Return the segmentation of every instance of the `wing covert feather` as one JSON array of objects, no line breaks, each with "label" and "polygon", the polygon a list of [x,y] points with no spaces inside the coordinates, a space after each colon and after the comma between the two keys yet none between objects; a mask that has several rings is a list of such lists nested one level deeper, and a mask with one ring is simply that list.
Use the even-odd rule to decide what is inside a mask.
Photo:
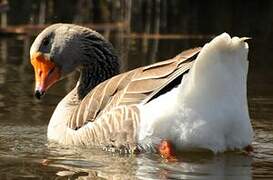
[{"label": "wing covert feather", "polygon": [[[195,48],[183,52],[171,59],[157,63],[144,67],[138,68],[133,70],[116,76],[103,82],[96,87],[83,99],[78,108],[74,113],[72,119],[68,122],[68,126],[73,129],[77,129],[81,127],[88,122],[92,121],[99,120],[101,116],[106,113],[111,113],[111,111],[118,114],[119,112],[112,110],[120,106],[125,105],[139,104],[140,103],[146,102],[154,96],[158,92],[167,85],[178,76],[184,73],[191,68],[193,59],[190,59],[193,57],[199,52],[201,48]],[[118,121],[126,121],[120,113],[115,119]],[[120,122],[116,122],[119,124]]]}]

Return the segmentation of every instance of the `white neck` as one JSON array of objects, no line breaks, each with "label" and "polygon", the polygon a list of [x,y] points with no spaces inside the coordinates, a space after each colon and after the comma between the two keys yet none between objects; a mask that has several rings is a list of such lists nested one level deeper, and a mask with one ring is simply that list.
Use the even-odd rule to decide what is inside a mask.
[{"label": "white neck", "polygon": [[76,109],[80,102],[78,99],[77,94],[77,85],[73,90],[62,99],[57,106],[50,120],[48,127],[48,131],[47,133],[48,139],[53,140],[59,142],[66,142],[65,138],[67,138],[67,131],[72,130],[67,127],[67,124],[73,113]]}]

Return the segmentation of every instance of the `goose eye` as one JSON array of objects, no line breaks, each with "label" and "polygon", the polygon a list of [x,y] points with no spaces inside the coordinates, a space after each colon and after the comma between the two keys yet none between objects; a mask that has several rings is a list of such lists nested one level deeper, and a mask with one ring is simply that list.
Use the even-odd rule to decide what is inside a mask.
[{"label": "goose eye", "polygon": [[49,39],[47,38],[43,40],[43,45],[46,46],[49,44]]}]

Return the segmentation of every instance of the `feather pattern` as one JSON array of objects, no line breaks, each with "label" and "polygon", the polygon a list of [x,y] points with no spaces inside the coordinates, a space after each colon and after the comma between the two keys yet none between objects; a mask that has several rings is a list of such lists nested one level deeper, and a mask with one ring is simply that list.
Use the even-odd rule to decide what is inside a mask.
[{"label": "feather pattern", "polygon": [[139,68],[116,76],[100,84],[89,93],[86,96],[80,103],[75,110],[66,125],[72,130],[76,137],[85,137],[78,140],[83,144],[108,145],[112,145],[115,147],[128,146],[128,149],[134,149],[131,147],[136,147],[137,132],[139,121],[139,111],[137,105],[146,102],[162,89],[172,82],[177,76],[181,75],[191,68],[195,56],[200,50],[200,48],[196,48],[184,52],[171,59],[148,66]]}]

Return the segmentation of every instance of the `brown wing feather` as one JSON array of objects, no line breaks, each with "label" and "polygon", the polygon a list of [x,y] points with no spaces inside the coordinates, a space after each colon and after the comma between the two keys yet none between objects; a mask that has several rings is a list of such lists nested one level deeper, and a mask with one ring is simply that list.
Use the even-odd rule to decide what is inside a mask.
[{"label": "brown wing feather", "polygon": [[[147,102],[158,92],[167,85],[178,76],[182,74],[192,67],[192,61],[190,58],[197,54],[201,48],[189,49],[191,50],[184,51],[175,57],[171,59],[157,63],[144,67],[138,68],[134,70],[118,75],[110,79],[103,82],[96,87],[83,99],[78,108],[74,113],[68,125],[71,129],[76,129],[83,126],[86,122],[93,121],[97,120],[103,114],[112,110],[112,109],[122,105],[129,105],[142,103]],[[119,121],[123,121],[126,119],[119,118],[121,119],[115,118]]]}]

